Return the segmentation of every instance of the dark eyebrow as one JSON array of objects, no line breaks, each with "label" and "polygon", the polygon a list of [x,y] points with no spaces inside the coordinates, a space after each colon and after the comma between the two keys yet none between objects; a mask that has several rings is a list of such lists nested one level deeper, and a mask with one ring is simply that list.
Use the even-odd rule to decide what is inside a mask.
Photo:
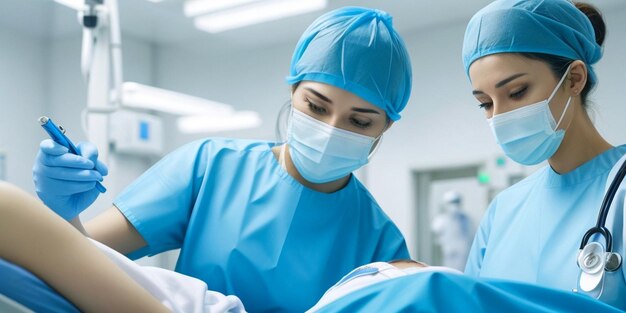
[{"label": "dark eyebrow", "polygon": [[[334,102],[327,97],[323,95],[317,91],[309,87],[305,87],[305,89],[311,92],[316,96],[324,101],[329,103],[331,104]],[[381,113],[373,109],[372,109],[354,107],[353,106],[352,111],[363,113],[368,113],[381,114]]]},{"label": "dark eyebrow", "polygon": [[[522,76],[527,75],[527,73],[517,73],[519,74],[515,74],[495,84],[495,88],[500,88],[505,85],[514,80]],[[472,93],[474,95],[484,94],[485,93],[479,90],[473,90]]]},{"label": "dark eyebrow", "polygon": [[372,109],[362,108],[354,107],[353,106],[352,111],[363,113],[368,113],[381,114],[380,112]]},{"label": "dark eyebrow", "polygon": [[327,97],[323,95],[317,91],[309,87],[306,87],[305,89],[311,92],[316,96],[326,102],[332,104],[332,101]]}]

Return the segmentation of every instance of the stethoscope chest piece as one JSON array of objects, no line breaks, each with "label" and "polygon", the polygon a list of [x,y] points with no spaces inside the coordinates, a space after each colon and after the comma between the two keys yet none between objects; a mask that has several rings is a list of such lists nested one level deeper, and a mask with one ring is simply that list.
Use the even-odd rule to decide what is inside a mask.
[{"label": "stethoscope chest piece", "polygon": [[619,254],[610,252],[606,252],[604,247],[599,242],[590,242],[583,247],[583,249],[579,251],[577,261],[581,270],[578,282],[578,290],[585,292],[597,298],[601,295],[603,289],[605,272],[612,272],[617,270],[621,265],[622,260]]},{"label": "stethoscope chest piece", "polygon": [[579,290],[587,293],[593,296],[598,296],[602,293],[604,273],[605,274],[604,268],[607,260],[605,250],[603,246],[597,242],[589,242],[583,249],[579,251],[578,258],[578,264],[581,270],[579,280]]}]

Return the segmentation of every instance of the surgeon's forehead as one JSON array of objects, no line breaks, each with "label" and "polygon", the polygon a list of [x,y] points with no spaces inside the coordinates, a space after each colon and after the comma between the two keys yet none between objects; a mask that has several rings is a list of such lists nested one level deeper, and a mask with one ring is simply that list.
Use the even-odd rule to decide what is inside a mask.
[{"label": "surgeon's forehead", "polygon": [[531,59],[528,58],[516,53],[502,53],[498,54],[494,54],[485,56],[480,58],[473,62],[470,68],[470,76],[473,76],[473,74],[486,74],[482,72],[502,71],[511,69],[522,68],[528,65]]},{"label": "surgeon's forehead", "polygon": [[532,74],[542,72],[549,68],[547,64],[540,60],[532,59],[517,53],[504,53],[485,56],[475,61],[470,67],[469,74],[473,87],[485,87],[480,85],[488,84],[492,85],[503,79],[508,77],[513,74],[522,73],[526,73],[532,76]]}]

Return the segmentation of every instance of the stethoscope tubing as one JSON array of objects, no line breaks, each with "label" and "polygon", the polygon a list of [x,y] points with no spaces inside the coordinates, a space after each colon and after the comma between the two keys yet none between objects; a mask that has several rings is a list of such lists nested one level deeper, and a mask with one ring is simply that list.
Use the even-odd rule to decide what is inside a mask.
[{"label": "stethoscope tubing", "polygon": [[583,237],[579,249],[583,249],[593,234],[601,234],[605,238],[606,244],[606,252],[612,252],[612,236],[610,231],[605,227],[606,221],[610,207],[619,188],[619,187],[626,176],[626,162],[624,162],[619,169],[606,194],[603,200],[596,224],[596,225],[586,232]]}]

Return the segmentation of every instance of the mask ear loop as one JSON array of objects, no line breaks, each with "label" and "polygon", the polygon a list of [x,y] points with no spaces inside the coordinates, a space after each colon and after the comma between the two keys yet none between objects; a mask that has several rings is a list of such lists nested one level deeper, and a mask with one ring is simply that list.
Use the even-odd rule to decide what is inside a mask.
[{"label": "mask ear loop", "polygon": [[290,108],[290,110],[288,119],[287,130],[287,139],[283,144],[281,147],[279,155],[279,163],[282,168],[286,171],[287,171],[285,157],[285,152],[289,136],[289,129],[290,131],[293,115],[293,106],[291,103]]},{"label": "mask ear loop", "polygon": [[389,124],[389,119],[387,119],[386,122],[385,126],[383,129],[382,133],[375,139],[374,144],[369,154],[368,155],[368,162],[372,157],[378,150],[382,142],[384,132],[386,131]]},{"label": "mask ear loop", "polygon": [[[571,66],[571,64],[570,64],[554,90],[553,91],[548,100],[548,107],[556,93],[559,89],[569,73]],[[554,129],[555,132],[558,128],[558,127],[562,121],[568,109],[571,102],[571,96],[570,96],[562,113]]]},{"label": "mask ear loop", "polygon": [[571,102],[571,95],[568,99],[568,100],[559,120],[554,129],[555,132],[558,128],[558,127],[562,121],[566,113]]}]

